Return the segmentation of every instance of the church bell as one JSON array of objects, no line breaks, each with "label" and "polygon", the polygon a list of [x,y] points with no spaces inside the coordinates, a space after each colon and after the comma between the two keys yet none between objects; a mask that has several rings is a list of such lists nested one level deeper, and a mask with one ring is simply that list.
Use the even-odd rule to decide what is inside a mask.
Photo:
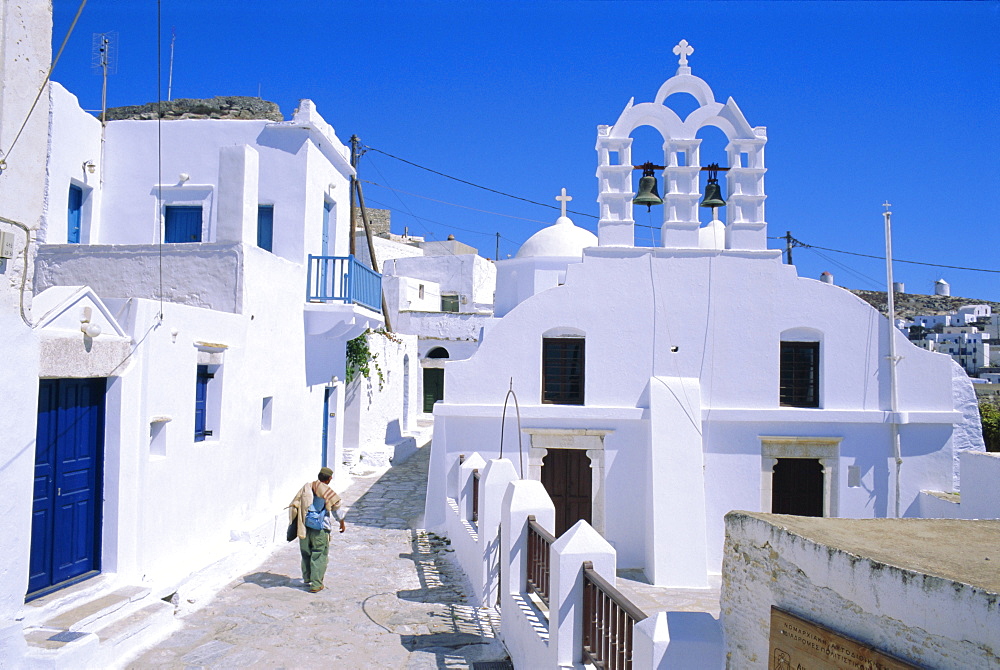
[{"label": "church bell", "polygon": [[709,177],[706,184],[704,196],[700,204],[701,207],[706,207],[715,208],[725,206],[726,202],[722,197],[720,185],[719,186],[717,175],[720,169],[718,164],[713,164],[707,167],[709,173]]},{"label": "church bell", "polygon": [[657,179],[654,175],[654,169],[651,163],[647,163],[643,165],[643,175],[640,180],[638,193],[632,202],[638,205],[646,205],[649,212],[652,205],[662,205],[663,201],[658,194],[657,185]]}]

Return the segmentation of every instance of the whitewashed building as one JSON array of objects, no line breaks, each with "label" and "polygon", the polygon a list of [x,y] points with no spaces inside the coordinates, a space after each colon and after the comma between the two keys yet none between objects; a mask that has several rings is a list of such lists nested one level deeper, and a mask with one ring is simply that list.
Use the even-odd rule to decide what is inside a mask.
[{"label": "whitewashed building", "polygon": [[[7,564],[0,581],[0,600],[9,624],[0,636],[0,653],[7,662],[101,664],[117,642],[93,623],[75,622],[72,636],[52,639],[55,614],[98,597],[127,613],[140,609],[150,617],[174,611],[161,597],[195,588],[190,580],[196,571],[222,559],[250,556],[279,536],[289,496],[324,464],[338,469],[344,444],[345,341],[380,323],[380,277],[349,258],[348,178],[353,174],[345,147],[307,99],[287,122],[266,118],[109,121],[104,129],[63,87],[51,82],[0,178],[2,233],[15,232],[16,258],[1,260],[5,287],[16,286],[28,260],[24,293],[2,288],[0,315],[9,334],[0,350],[10,362],[8,388],[18,400],[3,417]],[[4,3],[3,148],[7,147],[44,78],[51,35],[51,9],[27,10]],[[20,222],[33,232],[27,252]],[[119,625],[117,633],[133,640],[134,633]]]},{"label": "whitewashed building", "polygon": [[[501,603],[505,641],[514,659],[540,667],[579,667],[580,565],[591,550],[595,570],[613,582],[617,570],[639,571],[652,586],[697,589],[717,585],[722,564],[725,513],[734,509],[829,517],[919,516],[921,490],[953,491],[958,483],[958,453],[983,449],[975,397],[967,376],[948,357],[918,349],[873,308],[841,287],[799,276],[767,244],[764,185],[766,129],[749,124],[732,97],[723,104],[687,64],[688,44],[679,44],[680,67],[648,103],[629,102],[616,123],[597,127],[599,227],[596,242],[565,218],[542,233],[551,258],[518,254],[532,261],[498,268],[497,313],[502,315],[470,359],[446,365],[444,401],[436,406],[426,511],[427,527],[449,535],[483,603]],[[632,132],[650,125],[663,136],[661,247],[637,247],[634,232]],[[545,617],[532,605],[526,587],[528,514],[557,539],[551,545],[551,601]],[[702,225],[698,217],[702,166],[714,162],[725,165],[725,219]],[[703,155],[699,131],[708,125],[723,130],[728,141],[723,155]],[[694,96],[699,107],[682,119],[669,105],[672,95]],[[900,356],[893,376],[887,356],[890,336]]]},{"label": "whitewashed building", "polygon": [[912,342],[925,349],[949,355],[971,376],[978,376],[981,369],[996,364],[996,352],[991,350],[991,342],[996,339],[996,321],[988,304],[964,305],[956,311],[948,314],[920,315],[899,322],[898,327],[905,331]]}]

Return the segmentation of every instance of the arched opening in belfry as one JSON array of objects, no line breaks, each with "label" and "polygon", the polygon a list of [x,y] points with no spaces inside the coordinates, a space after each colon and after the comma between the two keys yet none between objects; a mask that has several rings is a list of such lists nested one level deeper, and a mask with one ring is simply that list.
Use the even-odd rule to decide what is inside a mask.
[{"label": "arched opening in belfry", "polygon": [[[716,162],[722,168],[730,167],[726,148],[729,143],[729,139],[721,129],[716,126],[708,125],[699,129],[695,137],[701,141],[700,148],[700,159],[702,168]],[[712,209],[707,207],[699,207],[699,220],[702,226],[712,221]],[[719,171],[718,176],[718,181],[723,199],[726,199],[728,191],[726,177],[726,171]],[[699,192],[704,195],[709,172],[702,171],[698,181]],[[720,209],[718,214],[721,221],[726,222],[725,209]]]},{"label": "arched opening in belfry", "polygon": [[690,113],[697,109],[701,106],[695,96],[687,92],[678,92],[670,95],[665,99],[663,104],[678,114],[678,115],[683,122]]},{"label": "arched opening in belfry", "polygon": [[[635,223],[634,245],[638,247],[660,247],[660,237],[663,220],[663,206],[653,206],[637,205],[633,206],[633,219]],[[632,131],[632,162],[633,166],[649,162],[659,166],[665,165],[663,144],[664,140],[661,134],[656,128],[649,126],[639,126]],[[643,170],[634,169],[632,173],[632,192],[638,193]],[[654,172],[657,181],[658,195],[662,198],[666,188],[661,169]]]}]

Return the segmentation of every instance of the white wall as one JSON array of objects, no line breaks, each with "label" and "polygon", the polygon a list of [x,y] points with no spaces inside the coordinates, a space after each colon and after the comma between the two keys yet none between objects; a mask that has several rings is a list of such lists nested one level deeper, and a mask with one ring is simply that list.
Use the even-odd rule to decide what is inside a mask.
[{"label": "white wall", "polygon": [[346,452],[353,452],[353,461],[359,460],[373,466],[387,465],[392,460],[400,462],[408,457],[416,446],[414,440],[403,435],[414,427],[419,402],[416,393],[418,387],[419,365],[415,336],[396,333],[387,334],[368,333],[369,350],[377,357],[370,365],[371,377],[357,376],[346,388],[345,411],[346,419],[344,439]]},{"label": "white wall", "polygon": [[[25,644],[17,618],[27,590],[35,450],[34,446],[38,393],[38,340],[22,318],[20,305],[23,299],[25,319],[31,319],[30,271],[35,245],[30,244],[27,265],[22,254],[29,243],[25,229],[0,221],[0,231],[14,235],[15,259],[0,259],[0,330],[5,334],[0,349],[5,365],[3,374],[5,406],[0,415],[0,463],[0,486],[4,492],[0,506],[5,525],[0,551],[4,557],[0,571],[0,659],[18,659],[24,654]],[[39,228],[43,208],[45,163],[48,121],[46,94],[30,118],[27,113],[41,85],[51,60],[51,7],[49,3],[28,3],[0,0],[0,147],[9,153],[3,157],[7,166],[0,176],[0,216],[19,222],[33,232]],[[10,146],[26,118],[28,122],[13,151]]]},{"label": "white wall", "polygon": [[[68,195],[71,183],[83,190],[80,242],[87,243],[98,238],[101,204],[101,173],[103,166],[101,154],[101,128],[99,120],[80,108],[77,98],[57,82],[50,83],[48,161],[46,184],[48,194],[39,237],[40,242],[51,244],[65,244],[67,240]],[[89,161],[94,164],[95,170],[92,174],[86,166]]]}]

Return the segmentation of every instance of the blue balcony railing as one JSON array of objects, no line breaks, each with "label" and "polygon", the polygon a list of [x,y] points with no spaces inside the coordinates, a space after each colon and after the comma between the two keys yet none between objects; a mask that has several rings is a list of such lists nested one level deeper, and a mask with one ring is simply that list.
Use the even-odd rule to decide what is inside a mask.
[{"label": "blue balcony railing", "polygon": [[381,275],[360,263],[354,256],[340,257],[308,255],[307,301],[314,302],[340,301],[363,305],[375,311],[381,311]]}]

